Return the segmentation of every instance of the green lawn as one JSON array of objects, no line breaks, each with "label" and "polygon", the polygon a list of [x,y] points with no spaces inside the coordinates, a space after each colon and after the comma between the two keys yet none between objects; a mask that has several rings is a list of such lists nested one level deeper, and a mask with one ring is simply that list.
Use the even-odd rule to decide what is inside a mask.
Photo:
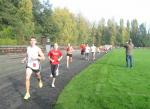
[{"label": "green lawn", "polygon": [[67,85],[59,97],[59,98],[55,107],[55,109],[150,109],[150,49],[138,49],[134,50],[134,66],[132,69],[128,68],[125,67],[125,54],[124,49],[117,49],[105,55],[104,57],[88,67],[87,69],[83,70],[80,74],[73,78],[71,82]]}]

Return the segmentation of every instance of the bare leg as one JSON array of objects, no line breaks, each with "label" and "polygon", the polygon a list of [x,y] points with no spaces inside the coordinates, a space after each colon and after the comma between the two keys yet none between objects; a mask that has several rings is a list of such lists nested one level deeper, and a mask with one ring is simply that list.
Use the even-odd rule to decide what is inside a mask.
[{"label": "bare leg", "polygon": [[56,76],[60,75],[59,74],[59,63],[58,66],[56,70]]},{"label": "bare leg", "polygon": [[72,62],[72,57],[68,58],[70,59],[70,62]]},{"label": "bare leg", "polygon": [[26,99],[30,98],[30,79],[32,72],[33,71],[29,68],[27,68],[26,71],[26,78],[25,82],[26,86],[26,93],[24,97],[24,99]]},{"label": "bare leg", "polygon": [[41,76],[39,71],[38,73],[36,73],[39,84],[39,87],[42,88],[43,86],[43,85],[42,81]]},{"label": "bare leg", "polygon": [[56,78],[54,76],[52,82],[52,87],[55,87],[55,82]]},{"label": "bare leg", "polygon": [[67,56],[67,68],[69,68],[69,56]]}]

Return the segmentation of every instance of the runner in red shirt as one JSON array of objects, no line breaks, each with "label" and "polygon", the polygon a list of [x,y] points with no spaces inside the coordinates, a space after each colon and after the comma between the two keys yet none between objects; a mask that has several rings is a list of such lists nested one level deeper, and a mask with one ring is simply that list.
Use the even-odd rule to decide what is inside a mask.
[{"label": "runner in red shirt", "polygon": [[53,78],[52,83],[52,87],[55,87],[56,71],[58,67],[59,63],[63,56],[62,57],[62,52],[58,49],[58,45],[56,42],[54,45],[54,49],[50,50],[48,54],[48,58],[50,62],[51,66],[51,71]]},{"label": "runner in red shirt", "polygon": [[86,47],[84,43],[83,42],[80,46],[81,54],[81,59],[85,58],[84,57],[85,51],[85,47]]}]

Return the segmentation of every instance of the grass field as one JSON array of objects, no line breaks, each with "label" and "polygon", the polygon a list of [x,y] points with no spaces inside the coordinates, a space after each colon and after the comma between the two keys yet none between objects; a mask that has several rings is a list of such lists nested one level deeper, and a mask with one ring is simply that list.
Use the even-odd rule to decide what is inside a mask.
[{"label": "grass field", "polygon": [[65,88],[59,97],[59,98],[55,107],[55,109],[150,109],[150,49],[135,49],[134,52],[134,67],[130,69],[125,67],[125,54],[124,49],[117,49],[107,54],[96,62],[83,71],[78,75],[72,79],[72,80]]}]

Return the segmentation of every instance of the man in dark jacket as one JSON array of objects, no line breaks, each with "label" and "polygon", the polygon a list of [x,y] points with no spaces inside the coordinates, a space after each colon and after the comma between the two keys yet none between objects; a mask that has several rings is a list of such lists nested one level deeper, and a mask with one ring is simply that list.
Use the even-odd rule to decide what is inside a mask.
[{"label": "man in dark jacket", "polygon": [[126,66],[132,68],[133,64],[133,50],[134,46],[131,39],[129,39],[129,40],[124,47],[126,48]]}]

